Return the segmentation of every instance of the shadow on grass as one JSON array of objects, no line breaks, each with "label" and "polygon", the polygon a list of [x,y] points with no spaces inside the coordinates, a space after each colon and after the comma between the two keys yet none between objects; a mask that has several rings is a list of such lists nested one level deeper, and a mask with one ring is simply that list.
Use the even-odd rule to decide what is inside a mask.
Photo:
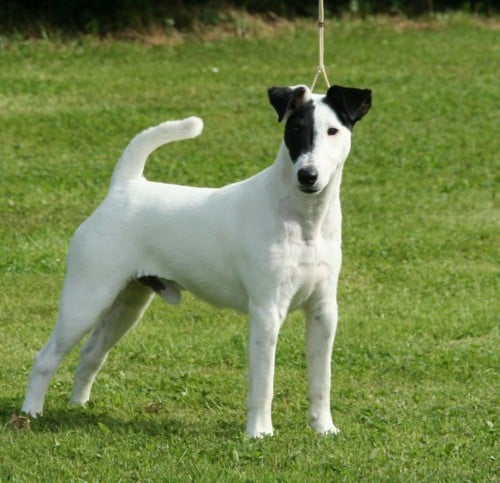
[{"label": "shadow on grass", "polygon": [[90,433],[98,432],[104,434],[128,434],[133,433],[151,436],[169,436],[185,438],[195,438],[205,435],[209,430],[217,438],[229,438],[235,436],[237,424],[221,418],[217,419],[211,418],[209,425],[176,417],[162,413],[150,414],[138,410],[129,418],[121,418],[110,415],[112,408],[108,412],[91,406],[84,408],[69,405],[65,408],[55,408],[46,411],[43,417],[33,418],[22,415],[19,410],[21,403],[17,398],[0,398],[0,429],[16,431],[31,431],[35,433],[62,433],[78,430]]}]

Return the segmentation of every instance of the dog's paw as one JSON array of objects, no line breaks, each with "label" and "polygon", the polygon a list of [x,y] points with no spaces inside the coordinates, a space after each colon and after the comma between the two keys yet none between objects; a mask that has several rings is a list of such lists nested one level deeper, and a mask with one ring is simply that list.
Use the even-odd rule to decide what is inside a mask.
[{"label": "dog's paw", "polygon": [[35,419],[39,417],[43,416],[43,408],[32,408],[27,406],[23,406],[21,410],[21,415],[24,416],[28,417],[32,419]]},{"label": "dog's paw", "polygon": [[329,428],[323,431],[319,431],[320,434],[329,435],[336,435],[340,433],[340,429],[336,427],[336,426],[332,424],[333,425]]},{"label": "dog's paw", "polygon": [[311,418],[310,427],[318,433],[328,435],[328,434],[335,435],[339,433],[340,431],[333,423],[329,414],[328,417],[322,418]]},{"label": "dog's paw", "polygon": [[267,423],[261,422],[260,424],[256,421],[249,421],[246,428],[246,434],[248,438],[255,439],[259,439],[270,436],[273,436],[274,431],[271,422]]},{"label": "dog's paw", "polygon": [[253,439],[260,439],[273,436],[274,433],[273,430],[269,431],[251,432],[250,432],[247,430],[246,434],[248,438]]}]

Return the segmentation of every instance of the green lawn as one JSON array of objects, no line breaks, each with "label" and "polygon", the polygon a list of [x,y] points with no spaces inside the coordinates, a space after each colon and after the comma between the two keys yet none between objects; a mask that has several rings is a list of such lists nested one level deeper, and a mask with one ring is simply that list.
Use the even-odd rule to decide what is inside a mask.
[{"label": "green lawn", "polygon": [[45,416],[21,431],[11,418],[20,408],[34,353],[44,344],[53,326],[63,276],[66,247],[72,232],[105,195],[115,160],[134,133],[161,121],[196,114],[205,120],[205,131],[201,138],[168,146],[152,156],[146,169],[149,178],[187,184],[217,186],[249,176],[272,162],[283,130],[266,98],[267,86],[312,82],[316,60],[316,30],[303,25],[267,39],[192,40],[181,44],[152,46],[136,43],[96,39],[28,41],[0,38],[0,481],[420,481],[481,482],[499,480],[499,345],[500,215],[498,194],[500,102],[498,22],[483,23],[468,17],[453,17],[415,25],[377,20],[328,23],[326,45],[327,69],[332,82],[373,89],[373,109],[355,129],[351,156],[345,168],[342,194],[344,218],[344,261],[339,292],[340,324],[334,353],[333,416],[342,433],[336,437],[320,437],[308,429],[302,316],[293,313],[283,328],[278,348],[274,408],[275,437],[252,441],[244,436],[246,385],[246,320],[242,316],[212,308],[188,296],[180,307],[170,307],[156,300],[142,322],[113,352],[94,386],[93,400],[85,410],[67,406],[78,351],[74,351],[58,372],[47,395]]}]

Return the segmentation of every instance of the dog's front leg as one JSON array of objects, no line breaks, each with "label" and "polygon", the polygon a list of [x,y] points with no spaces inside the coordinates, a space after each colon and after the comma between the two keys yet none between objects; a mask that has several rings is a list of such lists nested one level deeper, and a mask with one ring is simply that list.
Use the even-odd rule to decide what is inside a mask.
[{"label": "dog's front leg", "polygon": [[273,430],[271,414],[271,409],[273,394],[274,366],[277,341],[279,331],[282,321],[276,308],[265,309],[261,307],[251,307],[249,313],[249,384],[247,425],[246,432],[249,437],[260,437],[273,434]]},{"label": "dog's front leg", "polygon": [[330,290],[325,290],[312,299],[305,310],[306,318],[306,348],[310,406],[309,413],[311,427],[319,433],[331,433],[335,434],[339,432],[333,423],[331,415],[330,404],[331,374],[331,359],[337,324],[337,305],[334,293]]}]

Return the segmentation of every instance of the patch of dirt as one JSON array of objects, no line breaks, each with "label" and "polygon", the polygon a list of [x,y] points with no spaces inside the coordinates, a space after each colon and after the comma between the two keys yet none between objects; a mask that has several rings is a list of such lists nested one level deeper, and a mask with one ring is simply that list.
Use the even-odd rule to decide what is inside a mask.
[{"label": "patch of dirt", "polygon": [[293,32],[299,25],[314,25],[313,21],[309,21],[302,19],[291,20],[280,17],[270,12],[266,14],[250,14],[244,11],[236,10],[225,10],[220,16],[220,21],[215,25],[206,25],[195,18],[189,31],[179,31],[173,26],[153,25],[140,30],[127,29],[113,35],[114,38],[137,41],[149,45],[179,44],[191,39],[201,39],[207,42],[232,38],[270,38],[286,32]]},{"label": "patch of dirt", "polygon": [[18,430],[29,430],[31,427],[31,421],[29,417],[20,415],[13,414],[10,419],[6,425],[6,427],[10,427],[15,429]]}]

